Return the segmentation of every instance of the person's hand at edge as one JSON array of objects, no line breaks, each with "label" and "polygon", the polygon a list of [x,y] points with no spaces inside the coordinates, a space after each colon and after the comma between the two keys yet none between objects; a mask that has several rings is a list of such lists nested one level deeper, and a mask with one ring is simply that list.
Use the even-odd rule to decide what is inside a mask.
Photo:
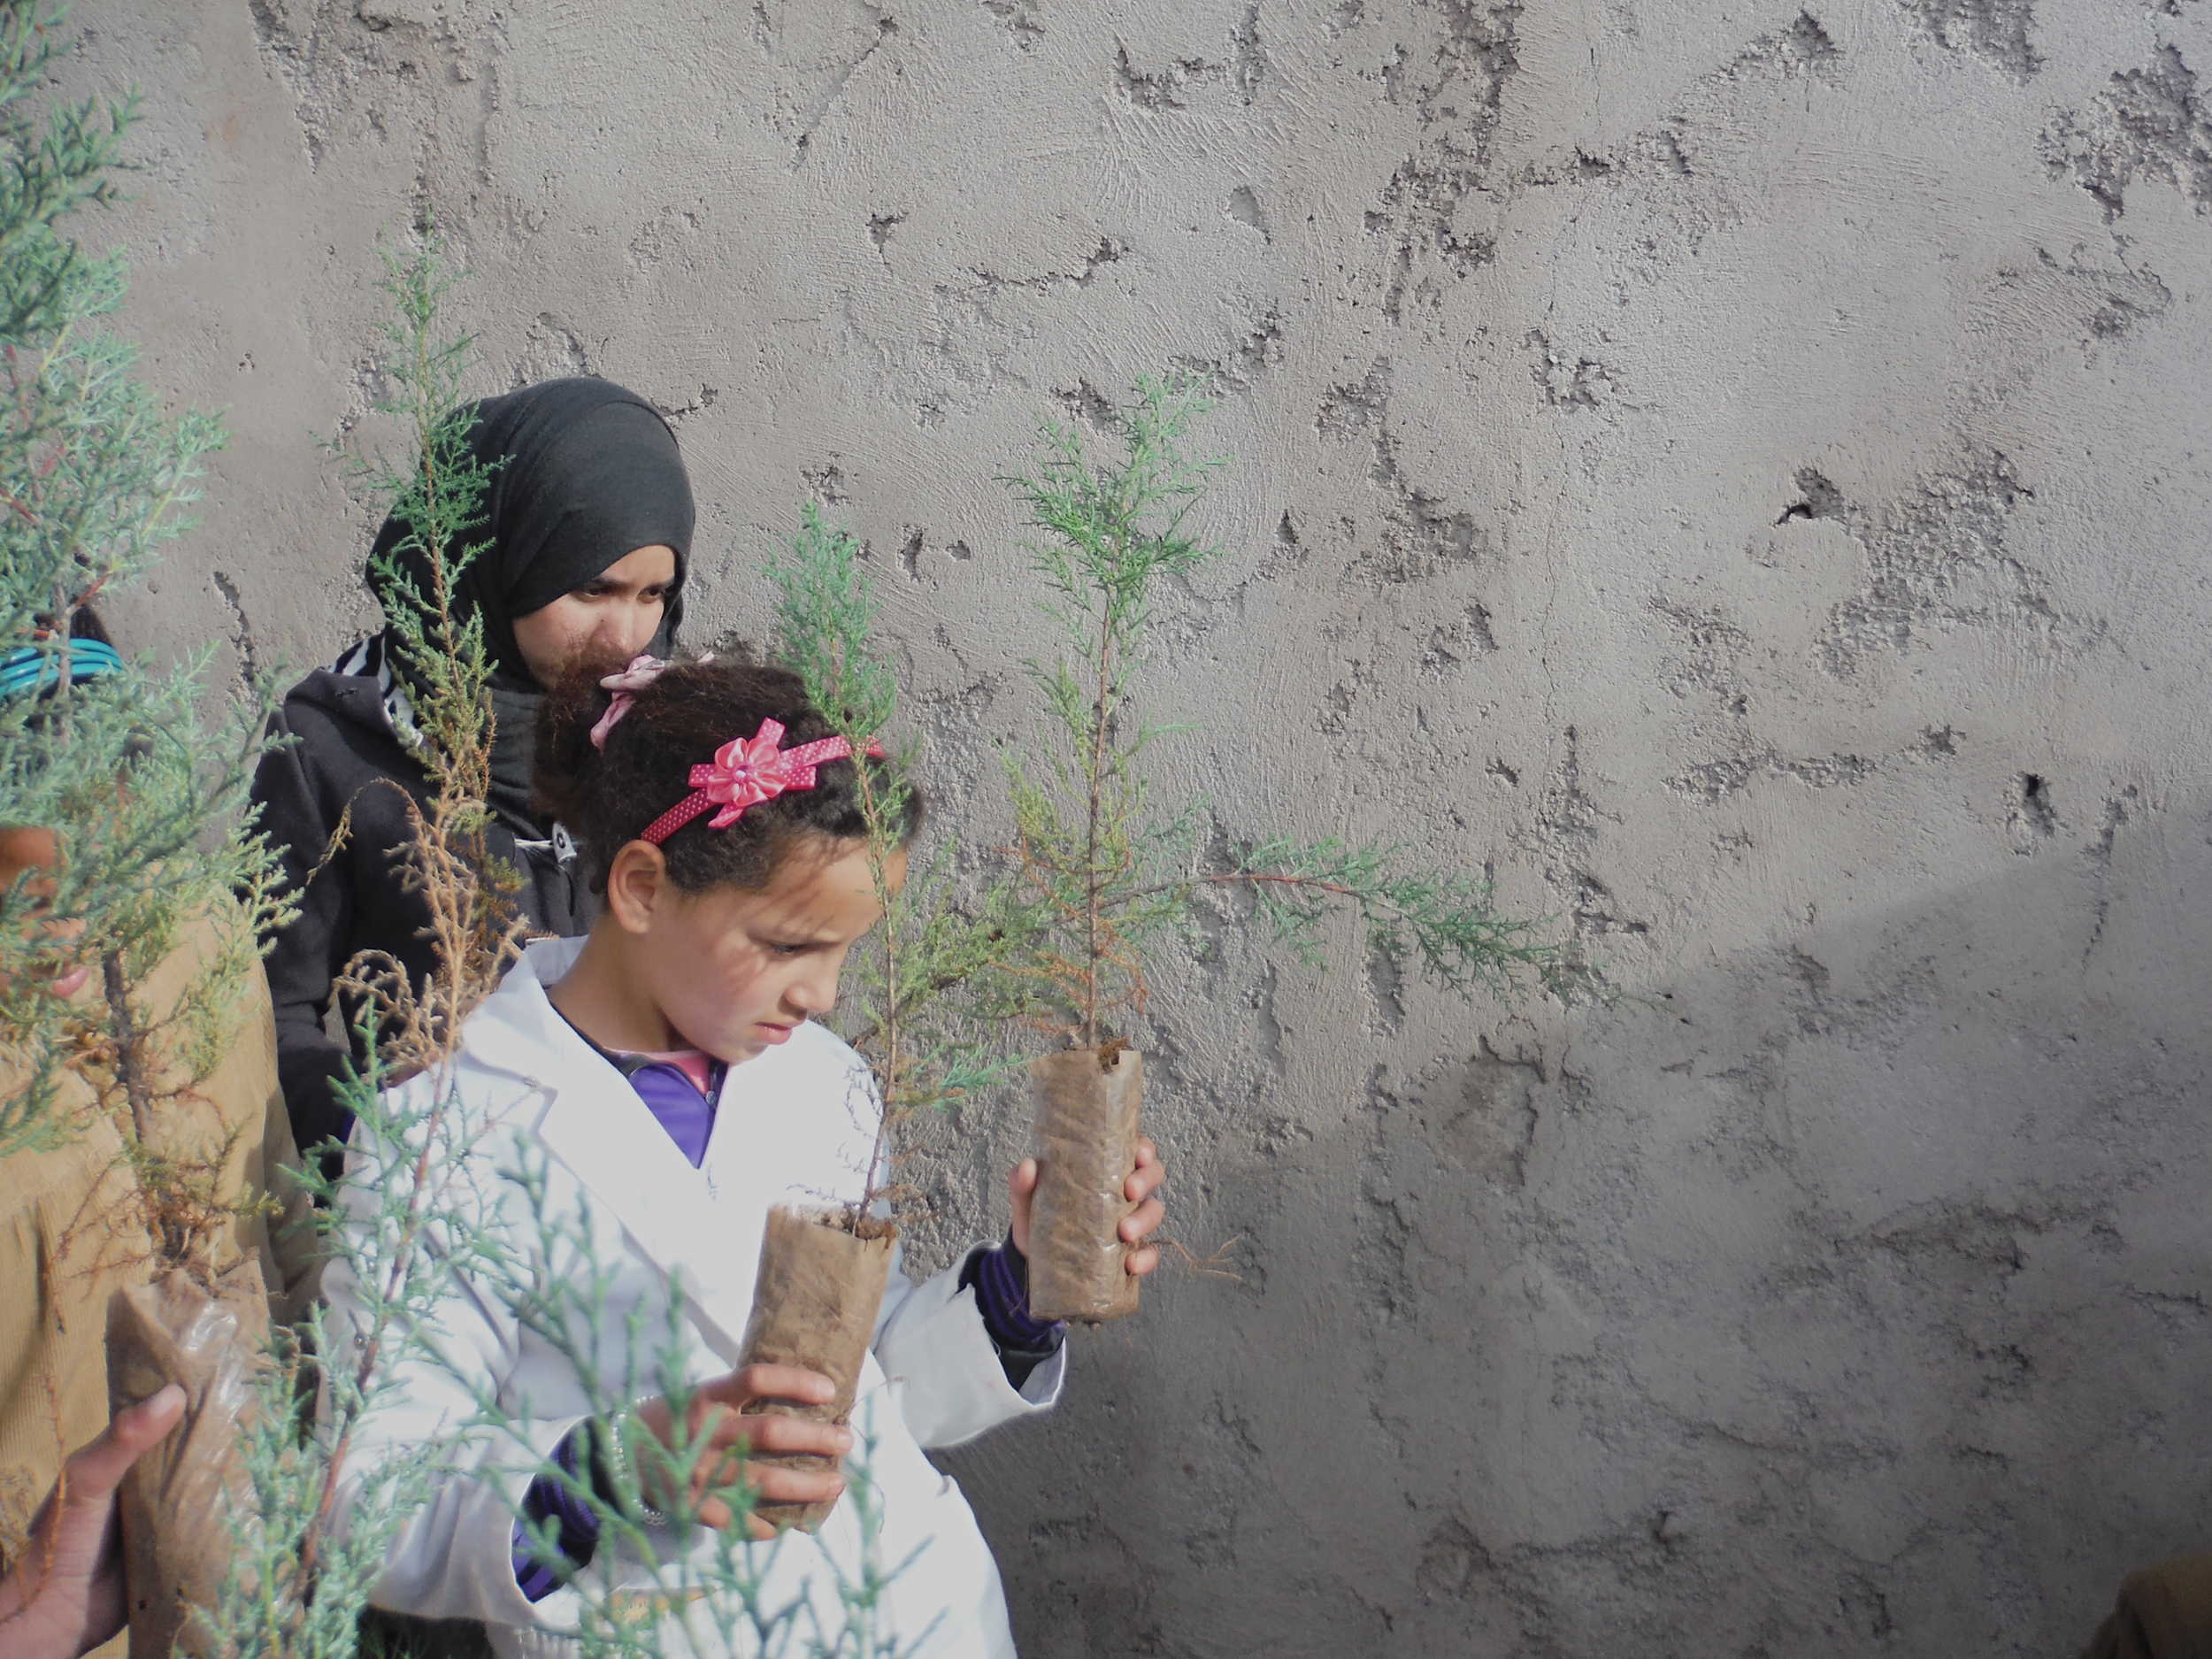
[{"label": "person's hand at edge", "polygon": [[61,1478],[34,1520],[21,1558],[0,1586],[0,1659],[75,1659],[114,1637],[126,1624],[127,1607],[115,1494],[129,1467],[174,1428],[185,1412],[186,1391],[173,1383],[146,1400],[118,1414],[102,1436],[68,1457]]}]

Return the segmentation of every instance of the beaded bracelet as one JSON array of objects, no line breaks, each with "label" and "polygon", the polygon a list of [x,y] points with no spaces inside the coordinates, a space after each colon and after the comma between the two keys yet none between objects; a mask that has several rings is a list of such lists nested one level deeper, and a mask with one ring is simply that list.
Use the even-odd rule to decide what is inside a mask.
[{"label": "beaded bracelet", "polygon": [[[603,1500],[640,1525],[665,1527],[671,1525],[669,1517],[645,1501],[642,1485],[626,1446],[626,1429],[636,1415],[626,1408],[607,1421],[593,1420],[592,1441],[595,1474],[604,1477],[600,1494]],[[626,1490],[635,1491],[635,1499],[626,1503],[622,1500]]]}]

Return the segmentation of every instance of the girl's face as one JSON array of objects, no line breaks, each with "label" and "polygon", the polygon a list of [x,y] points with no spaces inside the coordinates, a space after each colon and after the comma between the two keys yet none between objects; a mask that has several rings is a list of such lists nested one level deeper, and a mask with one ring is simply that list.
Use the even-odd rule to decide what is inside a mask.
[{"label": "girl's face", "polygon": [[644,651],[662,625],[668,593],[677,578],[676,552],[665,544],[637,548],[602,572],[595,580],[534,611],[513,618],[512,630],[529,672],[541,687],[550,688],[572,665],[585,659],[625,663]]},{"label": "girl's face", "polygon": [[[832,1010],[847,952],[882,917],[864,845],[840,841],[817,853],[802,849],[786,860],[767,888],[756,892],[721,887],[696,895],[680,894],[664,880],[633,958],[650,1000],[675,1038],[726,1062],[737,1064],[786,1040],[800,1022]],[[894,893],[902,882],[907,862],[902,850],[886,871]]]}]

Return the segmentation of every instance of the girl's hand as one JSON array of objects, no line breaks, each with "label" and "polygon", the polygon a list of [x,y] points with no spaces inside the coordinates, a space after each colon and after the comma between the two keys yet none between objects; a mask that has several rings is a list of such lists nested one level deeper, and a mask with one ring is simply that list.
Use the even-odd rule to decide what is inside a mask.
[{"label": "girl's hand", "polygon": [[[1119,1225],[1120,1238],[1133,1245],[1149,1237],[1160,1225],[1165,1214],[1163,1202],[1155,1195],[1166,1179],[1166,1170],[1151,1139],[1140,1138],[1136,1167],[1125,1182],[1125,1196],[1139,1207]],[[1015,1246],[1025,1258],[1029,1253],[1032,1210],[1038,1177],[1038,1163],[1032,1158],[1025,1160],[1010,1173],[1009,1187],[1012,1214],[1011,1233]],[[1160,1263],[1159,1248],[1148,1245],[1126,1257],[1125,1271],[1139,1278],[1153,1271]]]},{"label": "girl's hand", "polygon": [[[826,1375],[792,1366],[757,1364],[701,1385],[689,1397],[688,1430],[693,1440],[705,1428],[708,1449],[696,1460],[688,1502],[702,1525],[727,1529],[734,1517],[727,1502],[706,1494],[740,1480],[753,1486],[759,1502],[807,1503],[834,1501],[845,1489],[842,1476],[834,1471],[753,1466],[748,1453],[796,1453],[838,1460],[855,1443],[851,1432],[837,1425],[777,1414],[741,1415],[743,1407],[755,1401],[778,1401],[803,1406],[824,1405],[836,1398],[835,1384]],[[673,1417],[665,1399],[655,1398],[635,1407],[634,1416],[663,1446],[673,1447]],[[641,1471],[643,1501],[664,1512],[675,1507],[657,1489],[654,1477]],[[775,1528],[757,1517],[749,1518],[752,1536],[763,1540],[775,1537]]]}]

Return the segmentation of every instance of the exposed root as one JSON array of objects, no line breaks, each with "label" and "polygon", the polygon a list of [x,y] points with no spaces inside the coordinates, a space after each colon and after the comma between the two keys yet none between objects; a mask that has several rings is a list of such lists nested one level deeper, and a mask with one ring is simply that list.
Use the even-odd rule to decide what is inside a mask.
[{"label": "exposed root", "polygon": [[1242,1276],[1222,1264],[1234,1247],[1247,1236],[1240,1233],[1218,1247],[1208,1257],[1199,1258],[1181,1240],[1156,1235],[1145,1241],[1171,1255],[1183,1271],[1189,1276],[1220,1278],[1241,1284],[1245,1281]]}]

